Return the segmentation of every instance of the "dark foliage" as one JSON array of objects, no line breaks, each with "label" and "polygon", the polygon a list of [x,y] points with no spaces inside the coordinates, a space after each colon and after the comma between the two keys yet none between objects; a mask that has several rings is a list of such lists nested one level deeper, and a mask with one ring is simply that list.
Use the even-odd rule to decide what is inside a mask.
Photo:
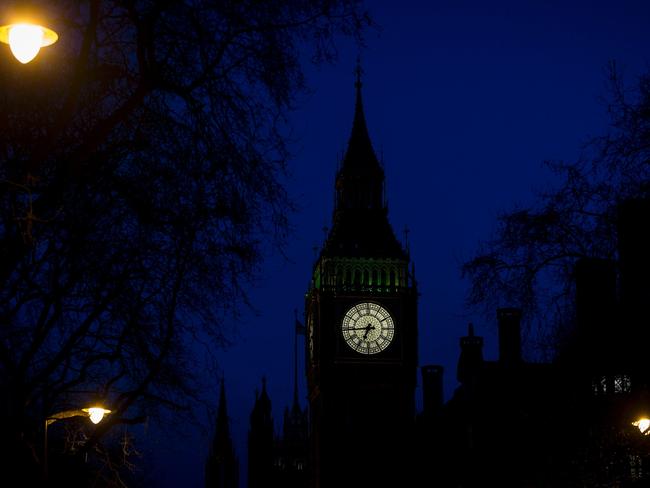
[{"label": "dark foliage", "polygon": [[497,231],[492,239],[482,244],[475,256],[463,265],[463,275],[471,280],[468,302],[470,306],[491,315],[496,306],[519,306],[526,312],[531,336],[538,346],[554,349],[560,336],[571,323],[574,291],[573,271],[575,261],[582,257],[616,258],[616,208],[624,199],[648,196],[650,177],[650,73],[642,74],[633,88],[626,87],[613,64],[609,68],[610,91],[606,103],[611,122],[607,133],[588,142],[581,160],[574,163],[547,163],[562,181],[558,187],[538,194],[535,203],[529,207],[515,209],[500,215]]},{"label": "dark foliage", "polygon": [[38,13],[49,9],[51,25],[60,33],[60,42],[46,49],[29,65],[18,65],[5,48],[0,55],[0,371],[2,432],[4,461],[21,470],[41,461],[43,418],[89,399],[79,391],[106,395],[114,412],[83,444],[88,452],[115,423],[135,421],[158,407],[183,408],[195,397],[194,364],[190,350],[193,340],[216,344],[223,340],[222,317],[244,298],[243,288],[259,263],[261,247],[268,240],[282,240],[290,203],[281,181],[288,155],[283,118],[303,84],[300,47],[309,45],[318,61],[335,56],[333,40],[340,33],[357,36],[368,19],[355,0],[231,1],[63,1],[37,3]]}]

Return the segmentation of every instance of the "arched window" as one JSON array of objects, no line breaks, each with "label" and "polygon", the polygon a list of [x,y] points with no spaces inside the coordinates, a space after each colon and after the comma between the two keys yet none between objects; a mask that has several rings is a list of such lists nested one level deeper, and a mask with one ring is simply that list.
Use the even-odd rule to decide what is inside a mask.
[{"label": "arched window", "polygon": [[389,283],[389,287],[390,285],[394,286],[396,285],[395,276],[395,272],[392,268],[390,271]]},{"label": "arched window", "polygon": [[363,280],[362,284],[365,286],[369,285],[369,274],[368,270],[364,270],[363,273]]},{"label": "arched window", "polygon": [[377,270],[375,269],[373,269],[371,275],[372,282],[370,283],[374,286],[378,285],[377,284]]}]

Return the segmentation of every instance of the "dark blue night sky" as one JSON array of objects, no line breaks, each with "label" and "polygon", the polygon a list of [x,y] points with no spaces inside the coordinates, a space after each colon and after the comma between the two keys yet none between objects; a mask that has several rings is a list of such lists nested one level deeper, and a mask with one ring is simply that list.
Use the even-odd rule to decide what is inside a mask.
[{"label": "dark blue night sky", "polygon": [[[470,317],[463,306],[466,284],[460,279],[459,264],[471,256],[479,242],[490,237],[499,212],[532,201],[534,190],[553,184],[553,177],[541,164],[546,160],[575,160],[587,138],[606,132],[606,107],[599,99],[606,95],[606,64],[614,59],[631,84],[648,65],[650,5],[647,1],[557,0],[506,1],[460,0],[428,1],[369,1],[369,8],[380,28],[366,32],[366,47],[361,50],[364,74],[363,96],[368,127],[377,155],[382,155],[386,173],[390,220],[399,238],[409,226],[409,242],[419,284],[420,364],[442,364],[445,368],[445,393],[448,400],[456,385],[455,374],[459,337],[465,333],[468,321],[474,321],[478,332],[486,337],[486,358],[495,358],[495,318]],[[336,65],[306,66],[311,94],[304,96],[291,121],[296,141],[287,187],[300,208],[292,218],[293,231],[282,256],[272,248],[250,297],[258,313],[244,312],[231,348],[217,353],[226,379],[229,412],[242,471],[241,486],[245,486],[246,440],[249,413],[262,377],[266,375],[277,428],[292,394],[294,308],[301,314],[316,247],[323,242],[323,226],[330,226],[335,168],[349,137],[354,107],[354,66],[359,49],[353,42],[343,42]],[[208,434],[197,433],[180,440],[174,431],[157,443],[161,486],[202,486]],[[302,404],[306,403],[301,350],[300,369]]]}]

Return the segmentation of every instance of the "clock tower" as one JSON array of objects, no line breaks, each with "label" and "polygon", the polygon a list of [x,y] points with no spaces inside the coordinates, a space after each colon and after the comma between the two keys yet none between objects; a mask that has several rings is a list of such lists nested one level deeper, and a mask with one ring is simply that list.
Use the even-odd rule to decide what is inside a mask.
[{"label": "clock tower", "polygon": [[356,103],[353,125],[345,156],[335,180],[336,199],[332,226],[315,265],[305,304],[307,328],[307,369],[310,409],[311,487],[326,488],[353,486],[408,486],[411,437],[415,414],[414,402],[417,361],[417,289],[409,254],[396,238],[388,219],[388,212],[384,191],[384,171],[375,154],[367,129],[362,104],[360,72],[357,68]]}]

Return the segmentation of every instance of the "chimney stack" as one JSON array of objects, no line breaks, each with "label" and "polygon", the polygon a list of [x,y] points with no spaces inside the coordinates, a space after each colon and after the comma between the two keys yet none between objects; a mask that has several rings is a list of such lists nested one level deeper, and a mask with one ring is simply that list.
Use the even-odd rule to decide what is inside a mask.
[{"label": "chimney stack", "polygon": [[521,310],[517,308],[499,308],[497,312],[499,340],[499,362],[507,366],[518,365],[521,361],[521,332],[520,328],[521,314]]},{"label": "chimney stack", "polygon": [[[650,282],[648,278],[650,271],[650,201],[643,199],[626,200],[618,207],[618,247],[621,278],[621,290],[623,304],[627,310],[645,315],[650,297]],[[634,319],[643,321],[647,317],[634,317]]]}]

